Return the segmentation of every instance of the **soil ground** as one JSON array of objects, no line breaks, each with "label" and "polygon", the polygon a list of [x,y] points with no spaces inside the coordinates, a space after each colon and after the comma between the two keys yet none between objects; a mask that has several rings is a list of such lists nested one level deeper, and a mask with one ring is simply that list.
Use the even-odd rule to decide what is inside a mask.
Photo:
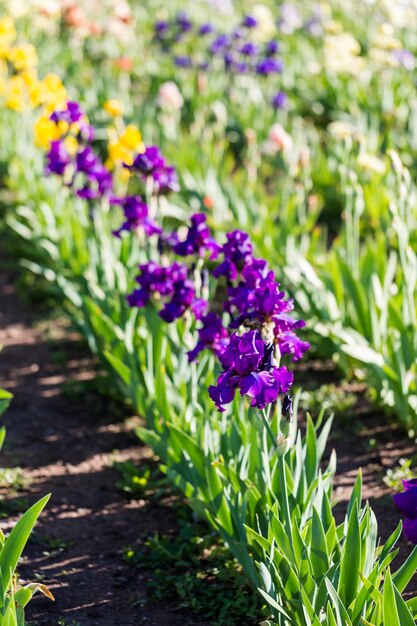
[{"label": "soil ground", "polygon": [[[27,610],[27,617],[35,626],[134,626],[142,624],[165,626],[209,626],[207,622],[176,607],[172,602],[154,603],[146,586],[153,572],[136,569],[123,561],[122,556],[127,546],[137,545],[138,537],[151,535],[155,532],[176,534],[176,520],[168,501],[130,500],[116,488],[117,475],[112,466],[115,459],[139,463],[152,455],[132,433],[133,418],[126,421],[120,408],[94,393],[79,393],[83,383],[94,378],[97,370],[86,350],[61,321],[40,324],[30,305],[24,305],[17,295],[12,274],[0,274],[0,343],[5,347],[0,355],[0,385],[13,392],[15,398],[5,417],[7,428],[6,447],[1,456],[2,466],[21,466],[29,481],[22,494],[30,504],[43,494],[52,492],[53,496],[38,524],[34,541],[29,543],[19,572],[25,580],[42,580],[56,596],[55,604],[40,596],[35,597]],[[379,412],[372,409],[363,398],[362,388],[353,386],[350,390],[358,394],[356,428],[346,420],[336,421],[332,441],[338,455],[337,497],[341,500],[340,513],[361,465],[364,472],[364,494],[375,508],[383,537],[393,530],[398,522],[398,515],[392,503],[390,491],[381,480],[388,468],[397,466],[400,458],[415,455],[415,446]],[[334,373],[313,363],[306,375],[321,384],[333,381]],[[12,514],[0,524],[3,530],[9,531],[18,514]],[[402,540],[400,558],[410,551]],[[417,592],[417,581],[413,581],[409,588]]]},{"label": "soil ground", "polygon": [[[4,345],[0,357],[0,384],[14,394],[12,405],[5,415],[7,429],[6,446],[1,455],[1,466],[21,466],[29,486],[18,496],[25,496],[29,505],[42,495],[52,492],[52,497],[36,528],[35,541],[29,543],[19,572],[26,581],[42,580],[57,598],[54,603],[37,594],[27,609],[27,619],[36,626],[132,626],[142,624],[164,626],[206,626],[206,622],[165,602],[158,604],[149,601],[146,583],[152,573],[137,569],[122,560],[124,550],[137,542],[139,536],[175,532],[176,520],[168,503],[128,499],[116,486],[118,475],[112,467],[114,460],[130,460],[136,463],[150,457],[150,451],[141,445],[132,431],[132,420],[114,419],[114,406],[93,393],[80,398],[68,396],[71,381],[77,390],[77,381],[85,381],[95,376],[95,367],[85,348],[81,348],[76,336],[65,331],[61,323],[53,321],[43,325],[35,324],[36,315],[17,298],[12,275],[0,276],[0,345]],[[0,523],[3,530],[9,530],[17,514]]]}]

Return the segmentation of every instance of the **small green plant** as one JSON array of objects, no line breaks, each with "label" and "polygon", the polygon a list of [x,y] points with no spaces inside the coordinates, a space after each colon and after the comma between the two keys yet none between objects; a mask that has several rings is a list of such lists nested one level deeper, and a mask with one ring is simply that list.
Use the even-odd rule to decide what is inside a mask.
[{"label": "small green plant", "polygon": [[113,466],[121,476],[116,483],[117,488],[129,495],[137,495],[141,497],[151,497],[156,500],[165,494],[170,487],[170,483],[166,477],[162,475],[157,466],[156,462],[143,464],[139,467],[130,461],[114,461]]},{"label": "small green plant", "polygon": [[128,494],[143,493],[147,488],[151,474],[151,468],[146,467],[140,472],[136,465],[129,461],[121,462],[115,461],[113,467],[117,470],[120,475],[120,479],[116,483],[117,488]]},{"label": "small green plant", "polygon": [[4,488],[11,489],[14,491],[18,491],[28,486],[28,481],[26,477],[22,468],[18,467],[11,468],[7,467],[5,468],[0,468],[0,488]]},{"label": "small green plant", "polygon": [[397,467],[388,469],[385,476],[383,477],[383,481],[390,489],[394,491],[399,492],[403,490],[402,480],[410,480],[415,478],[415,470],[411,470],[412,459],[407,459],[401,458]]},{"label": "small green plant", "polygon": [[64,552],[75,543],[72,541],[66,541],[54,536],[48,535],[41,535],[35,532],[33,532],[30,538],[30,542],[39,545],[45,549],[44,554],[48,556],[53,556],[60,553]]}]

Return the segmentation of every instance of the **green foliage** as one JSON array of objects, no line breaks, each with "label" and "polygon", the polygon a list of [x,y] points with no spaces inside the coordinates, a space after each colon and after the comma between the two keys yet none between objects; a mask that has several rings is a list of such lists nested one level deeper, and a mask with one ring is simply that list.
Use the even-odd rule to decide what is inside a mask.
[{"label": "green foliage", "polygon": [[396,615],[400,614],[403,621],[397,623],[414,624],[414,615],[402,598],[401,594],[417,564],[417,558],[411,555],[408,567],[398,569],[391,581],[390,566],[398,551],[393,549],[401,531],[400,525],[383,546],[377,544],[377,521],[368,504],[361,509],[361,479],[360,474],[350,500],[345,520],[340,525],[336,525],[333,516],[329,514],[330,504],[323,501],[321,511],[315,511],[304,527],[293,522],[292,534],[295,549],[289,553],[287,544],[282,533],[278,532],[279,520],[275,512],[271,510],[267,535],[260,534],[255,537],[264,552],[260,565],[262,582],[261,593],[270,605],[276,624],[282,626],[289,624],[304,626],[308,624],[324,624],[328,626],[339,623],[354,626],[370,623],[379,626],[395,623]]}]

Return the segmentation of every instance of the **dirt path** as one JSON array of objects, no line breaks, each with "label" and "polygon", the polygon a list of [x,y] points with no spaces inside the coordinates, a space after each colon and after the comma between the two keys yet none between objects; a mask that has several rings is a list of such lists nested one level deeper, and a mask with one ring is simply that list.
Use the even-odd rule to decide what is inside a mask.
[{"label": "dirt path", "polygon": [[[56,598],[55,604],[37,595],[27,610],[27,618],[35,626],[135,626],[141,624],[164,626],[190,625],[207,626],[205,623],[167,603],[153,604],[147,595],[146,580],[153,573],[136,570],[122,560],[123,550],[134,543],[140,535],[148,536],[154,532],[175,532],[175,519],[168,505],[140,500],[129,501],[116,488],[117,473],[111,468],[114,459],[139,462],[150,454],[130,431],[131,427],[122,420],[115,424],[113,408],[94,394],[70,398],[62,392],[62,384],[71,381],[84,381],[94,376],[94,366],[85,349],[80,349],[75,337],[64,333],[58,342],[53,340],[60,332],[60,324],[52,321],[46,329],[36,325],[29,307],[23,306],[16,295],[12,277],[4,274],[0,276],[0,343],[5,347],[0,354],[0,385],[12,391],[15,397],[5,419],[8,431],[6,449],[2,452],[1,465],[21,465],[30,482],[24,494],[30,504],[39,496],[52,491],[53,496],[37,527],[35,540],[28,545],[24,563],[20,568],[21,576],[28,580],[40,580],[49,586]],[[8,530],[15,516],[1,523],[2,528]]]}]

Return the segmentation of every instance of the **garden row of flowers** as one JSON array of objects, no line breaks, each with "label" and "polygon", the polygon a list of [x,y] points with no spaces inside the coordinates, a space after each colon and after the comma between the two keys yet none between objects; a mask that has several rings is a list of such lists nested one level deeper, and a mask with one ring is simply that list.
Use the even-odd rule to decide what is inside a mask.
[{"label": "garden row of flowers", "polygon": [[[360,472],[341,523],[337,523],[332,510],[336,458],[325,454],[332,419],[322,413],[301,432],[298,423],[298,393],[294,393],[294,364],[310,349],[317,357],[334,358],[345,373],[366,380],[371,396],[413,436],[417,417],[415,369],[417,353],[415,223],[415,189],[410,172],[413,149],[399,139],[414,120],[408,97],[415,57],[389,29],[384,10],[374,33],[367,13],[362,45],[335,20],[330,8],[305,14],[298,6],[282,5],[277,16],[265,5],[243,14],[203,21],[184,11],[154,16],[150,10],[142,21],[143,68],[128,63],[123,53],[92,46],[93,30],[86,17],[68,2],[56,17],[42,14],[49,27],[55,20],[65,42],[77,40],[88,77],[74,70],[60,50],[49,53],[62,75],[42,73],[52,60],[42,59],[38,76],[36,47],[20,41],[10,15],[0,20],[1,89],[0,156],[5,168],[4,183],[15,200],[6,211],[6,223],[24,267],[50,282],[112,382],[144,421],[137,435],[153,449],[169,479],[184,493],[191,507],[219,533],[251,582],[267,603],[266,616],[276,625],[414,625],[417,599],[403,594],[417,567],[417,547],[399,568],[392,565],[403,524],[382,545],[373,509],[362,502]],[[415,483],[410,481],[396,498],[408,540],[417,541]],[[118,5],[120,28],[135,32],[135,14],[125,5]],[[310,54],[324,40],[322,66],[305,70],[304,58]],[[89,63],[94,69],[94,49],[105,75],[89,90]],[[367,86],[367,120],[356,112],[365,103],[362,87]],[[391,87],[390,102],[379,102],[380,89]],[[398,30],[413,43],[407,23]],[[345,121],[333,116],[344,110]]]}]

